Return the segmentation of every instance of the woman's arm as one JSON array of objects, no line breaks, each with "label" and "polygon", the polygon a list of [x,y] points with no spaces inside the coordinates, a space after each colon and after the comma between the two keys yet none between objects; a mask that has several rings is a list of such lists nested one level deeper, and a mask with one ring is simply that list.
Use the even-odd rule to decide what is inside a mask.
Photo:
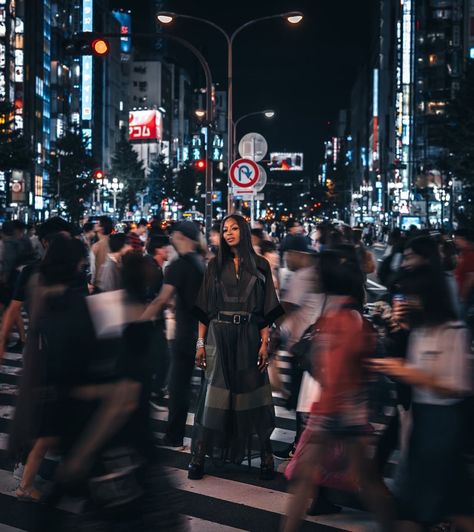
[{"label": "woman's arm", "polygon": [[441,395],[452,396],[464,396],[464,390],[456,389],[443,383],[439,378],[415,367],[407,364],[401,359],[393,358],[385,358],[383,359],[373,359],[366,361],[372,370],[380,372],[401,380],[410,385],[422,387],[430,389],[434,392]]},{"label": "woman's arm", "polygon": [[268,365],[268,350],[269,330],[269,326],[267,326],[261,329],[260,328],[260,333],[261,343],[258,355],[258,359],[257,363],[259,371],[265,371]]},{"label": "woman's arm", "polygon": [[203,369],[206,367],[206,357],[205,348],[204,344],[206,336],[208,326],[201,322],[199,322],[198,335],[198,343],[196,347],[196,365]]}]

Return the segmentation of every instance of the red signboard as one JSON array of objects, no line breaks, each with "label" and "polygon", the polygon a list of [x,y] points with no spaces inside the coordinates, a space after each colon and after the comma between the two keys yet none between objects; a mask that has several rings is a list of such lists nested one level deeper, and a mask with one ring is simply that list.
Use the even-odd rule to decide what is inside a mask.
[{"label": "red signboard", "polygon": [[162,120],[161,113],[157,110],[139,110],[129,112],[129,140],[133,141],[144,140],[148,140],[152,141],[161,140],[162,136]]}]

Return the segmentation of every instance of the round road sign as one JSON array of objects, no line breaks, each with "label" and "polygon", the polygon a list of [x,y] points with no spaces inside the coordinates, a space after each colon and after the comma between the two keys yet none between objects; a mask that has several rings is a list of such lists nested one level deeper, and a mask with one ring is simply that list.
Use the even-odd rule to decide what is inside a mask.
[{"label": "round road sign", "polygon": [[267,175],[266,171],[263,166],[259,165],[257,165],[259,168],[259,178],[257,182],[254,186],[254,191],[258,193],[262,191],[267,183]]},{"label": "round road sign", "polygon": [[231,166],[229,172],[229,178],[236,187],[243,188],[251,188],[256,184],[259,178],[259,169],[256,163],[249,159],[237,159]]},{"label": "round road sign", "polygon": [[258,133],[253,132],[245,135],[242,138],[239,143],[238,148],[240,155],[244,158],[249,158],[254,161],[257,162],[261,161],[265,156],[268,150],[268,145],[266,139],[262,135]]}]

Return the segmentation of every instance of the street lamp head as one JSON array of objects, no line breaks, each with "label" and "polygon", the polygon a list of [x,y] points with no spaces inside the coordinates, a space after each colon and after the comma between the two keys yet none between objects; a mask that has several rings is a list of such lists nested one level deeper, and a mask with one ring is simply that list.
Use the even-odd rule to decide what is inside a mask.
[{"label": "street lamp head", "polygon": [[273,110],[265,110],[264,112],[264,116],[267,118],[273,118],[275,115],[275,111]]},{"label": "street lamp head", "polygon": [[160,12],[157,14],[157,18],[160,23],[166,25],[173,23],[177,16],[175,13],[169,12]]},{"label": "street lamp head", "polygon": [[303,15],[300,11],[296,11],[294,12],[286,13],[284,16],[289,23],[295,25],[300,23],[303,19]]},{"label": "street lamp head", "polygon": [[195,111],[195,115],[199,118],[201,119],[205,117],[206,113],[206,111],[202,109],[196,109]]}]

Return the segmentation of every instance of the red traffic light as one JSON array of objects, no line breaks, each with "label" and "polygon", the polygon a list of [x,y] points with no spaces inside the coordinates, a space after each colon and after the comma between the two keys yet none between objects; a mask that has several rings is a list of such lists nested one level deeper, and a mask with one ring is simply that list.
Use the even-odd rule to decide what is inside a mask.
[{"label": "red traffic light", "polygon": [[200,160],[195,161],[194,165],[197,169],[202,171],[203,170],[206,168],[206,161],[202,159],[198,159]]},{"label": "red traffic light", "polygon": [[104,178],[104,172],[102,170],[98,169],[93,172],[93,178],[95,179],[99,179],[99,180]]},{"label": "red traffic light", "polygon": [[104,56],[108,54],[110,49],[110,47],[108,41],[102,38],[97,38],[92,41],[91,46],[93,54],[97,56]]}]

